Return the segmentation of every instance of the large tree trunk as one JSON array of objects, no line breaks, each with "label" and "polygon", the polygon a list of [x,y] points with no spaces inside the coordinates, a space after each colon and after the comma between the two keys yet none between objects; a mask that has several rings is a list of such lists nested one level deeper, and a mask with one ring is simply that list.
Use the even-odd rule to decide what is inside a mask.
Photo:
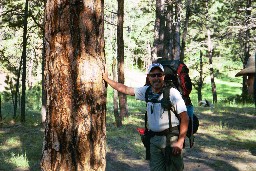
[{"label": "large tree trunk", "polygon": [[186,16],[184,24],[183,32],[182,37],[181,49],[180,58],[181,61],[184,61],[185,54],[186,38],[188,30],[188,26],[189,18],[191,14],[190,15],[191,11],[190,8],[191,0],[188,0],[186,6]]},{"label": "large tree trunk", "polygon": [[45,19],[45,31],[46,49],[45,72],[45,77],[47,97],[47,111],[46,120],[45,137],[41,162],[41,169],[47,171],[78,171],[93,170],[101,171],[105,170],[106,162],[106,129],[105,125],[106,103],[106,89],[103,83],[102,76],[104,69],[105,58],[104,53],[103,18],[103,0],[75,1],[70,1],[65,0],[61,1],[47,1]]},{"label": "large tree trunk", "polygon": [[181,19],[180,21],[181,13],[181,0],[177,0],[175,4],[175,23],[174,40],[174,58],[172,59],[177,60],[181,59],[180,58],[180,25]]},{"label": "large tree trunk", "polygon": [[21,105],[21,122],[25,122],[25,110],[26,96],[25,98],[26,90],[26,54],[27,38],[27,26],[28,10],[28,0],[26,0],[25,4],[24,21],[23,39],[23,43],[22,60],[23,65],[22,80],[22,88]]},{"label": "large tree trunk", "polygon": [[[124,84],[125,80],[124,75],[124,46],[123,33],[123,29],[124,11],[124,0],[118,0],[118,11],[117,16],[118,14],[117,29],[117,53],[118,69],[117,67],[118,73],[118,82]],[[123,118],[128,115],[127,102],[127,97],[125,94],[118,92],[119,100],[120,116]]]},{"label": "large tree trunk", "polygon": [[173,34],[173,26],[172,28],[173,24],[173,4],[172,0],[167,0],[166,5],[167,5],[166,18],[165,37],[164,35],[165,40],[164,43],[165,41],[164,54],[164,58],[168,59],[172,59],[173,57],[173,38],[172,40]]},{"label": "large tree trunk", "polygon": [[156,0],[156,16],[154,30],[154,40],[152,52],[152,59],[154,60],[158,57],[163,57],[164,53],[164,49],[163,51],[164,45],[164,38],[165,24],[164,19],[165,21],[164,12],[164,7],[163,0]]}]

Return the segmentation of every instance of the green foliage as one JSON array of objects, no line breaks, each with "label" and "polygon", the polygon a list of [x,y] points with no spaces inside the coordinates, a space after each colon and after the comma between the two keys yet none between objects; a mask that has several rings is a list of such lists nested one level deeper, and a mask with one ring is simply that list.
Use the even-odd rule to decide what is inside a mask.
[{"label": "green foliage", "polygon": [[16,91],[15,86],[15,79],[11,78],[8,74],[6,77],[6,81],[5,79],[4,81],[7,86],[6,86],[4,91],[2,92],[3,98],[4,101],[9,102],[7,101],[12,101],[13,103],[14,98],[13,100]]},{"label": "green foliage", "polygon": [[41,100],[42,94],[42,90],[41,86],[42,87],[40,83],[38,83],[38,84],[32,87],[28,90],[26,92],[26,107],[27,109],[39,111],[41,108],[42,104]]},{"label": "green foliage", "polygon": [[[125,1],[125,5],[124,32],[124,44],[125,48],[124,51],[125,57],[125,63],[127,67],[131,67],[135,66],[141,69],[144,69],[144,62],[147,61],[150,56],[147,48],[153,41],[153,36],[154,14],[154,1],[150,0],[136,1],[138,0],[133,0],[131,1]],[[105,39],[105,45],[106,45],[105,49],[108,66],[112,63],[113,58],[116,58],[116,32],[117,14],[116,16],[117,10],[117,5],[116,1],[110,0],[105,2],[105,35],[104,33]]]}]

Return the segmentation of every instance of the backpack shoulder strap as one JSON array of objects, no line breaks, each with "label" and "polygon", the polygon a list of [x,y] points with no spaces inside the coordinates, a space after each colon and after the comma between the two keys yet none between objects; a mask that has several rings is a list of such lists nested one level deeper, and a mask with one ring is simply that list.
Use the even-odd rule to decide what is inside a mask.
[{"label": "backpack shoulder strap", "polygon": [[145,95],[145,100],[147,104],[148,101],[149,91],[152,89],[150,85],[146,90]]},{"label": "backpack shoulder strap", "polygon": [[[145,94],[145,98],[146,104],[147,106],[149,92],[151,88],[151,86],[149,86],[146,90]],[[145,113],[144,122],[144,126],[147,131],[147,110]]]},{"label": "backpack shoulder strap", "polygon": [[172,127],[171,122],[171,110],[179,120],[179,116],[176,110],[170,101],[170,89],[173,87],[166,86],[163,90],[163,98],[161,102],[162,107],[168,111],[169,126],[170,132]]},{"label": "backpack shoulder strap", "polygon": [[161,101],[161,104],[163,108],[167,110],[172,110],[173,112],[173,106],[171,102],[170,101],[170,89],[173,87],[169,86],[165,86],[163,89],[163,97]]}]

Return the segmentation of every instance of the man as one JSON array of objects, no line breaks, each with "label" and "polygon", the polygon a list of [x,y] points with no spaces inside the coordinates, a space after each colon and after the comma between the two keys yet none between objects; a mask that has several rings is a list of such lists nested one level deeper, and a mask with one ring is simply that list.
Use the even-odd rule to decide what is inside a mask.
[{"label": "man", "polygon": [[[169,96],[170,101],[179,115],[179,120],[172,111],[171,114],[171,126],[173,131],[169,132],[169,118],[168,111],[165,111],[159,102],[163,97],[162,91],[164,87],[164,69],[162,65],[158,63],[155,63],[151,65],[150,64],[147,74],[150,84],[151,91],[150,98],[155,99],[159,103],[155,103],[151,101],[147,103],[147,108],[148,128],[155,134],[150,140],[150,169],[153,171],[178,171],[183,170],[184,166],[183,162],[182,153],[183,146],[188,126],[188,118],[186,106],[183,100],[179,91],[175,88],[171,88]],[[107,72],[103,74],[103,78],[110,86],[118,91],[128,95],[134,96],[138,100],[146,101],[146,91],[150,86],[145,86],[138,88],[129,87],[123,84],[114,81],[108,78],[108,74]],[[167,148],[164,147],[170,147],[167,149],[171,149],[169,153],[165,153]],[[175,129],[179,124],[181,129]],[[166,161],[166,158],[170,158],[170,160]]]},{"label": "man", "polygon": [[253,93],[256,93],[254,84],[255,80],[255,57],[253,57],[251,56],[248,60],[246,65],[244,69],[243,69],[235,75],[236,77],[246,75],[247,77],[247,81],[246,81],[248,89],[248,94],[251,95],[256,95]]}]

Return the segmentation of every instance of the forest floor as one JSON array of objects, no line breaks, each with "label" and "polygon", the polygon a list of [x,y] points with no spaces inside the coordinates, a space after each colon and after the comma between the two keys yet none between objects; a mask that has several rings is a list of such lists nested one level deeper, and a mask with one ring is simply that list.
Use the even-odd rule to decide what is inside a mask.
[{"label": "forest floor", "polygon": [[[236,105],[233,107],[216,107],[212,109],[200,107],[195,107],[195,112],[200,121],[200,126],[198,131],[195,135],[195,144],[193,148],[189,148],[188,139],[186,139],[186,146],[184,152],[184,157],[185,171],[256,171],[256,113],[254,107],[239,107]],[[139,124],[132,120],[125,127],[122,133],[118,135],[118,130],[114,133],[120,138],[113,138],[112,136],[108,136],[107,140],[108,144],[107,153],[107,171],[149,171],[149,162],[145,160],[145,150],[136,129],[139,125],[143,127],[143,116],[141,116],[142,120]],[[143,85],[146,75],[144,74],[133,73],[131,72],[124,72],[128,75],[124,76],[130,81],[125,84],[134,87]],[[121,135],[126,131],[134,132],[125,136]],[[142,112],[137,115],[143,115]],[[134,112],[130,113],[134,116]],[[112,128],[116,130],[120,128]]]},{"label": "forest floor", "polygon": [[[200,108],[195,108],[198,117],[200,121],[200,126],[195,138],[195,145],[191,150],[187,144],[184,153],[185,171],[256,171],[256,127],[255,123],[256,119],[255,110],[252,108],[228,108],[212,111],[208,109]],[[4,125],[0,127],[0,171],[40,171],[39,164],[41,156],[42,144],[42,139],[44,132],[42,126],[26,127],[19,124],[12,125]],[[136,129],[139,125],[143,125],[140,119],[136,121],[135,117],[141,118],[142,115],[135,115],[129,118],[122,128],[117,128],[111,123],[107,123],[107,138],[106,171],[149,171],[149,163],[145,159],[145,150]],[[29,167],[16,167],[8,162],[8,156],[13,157],[12,162],[15,163],[13,160],[18,160],[25,154]],[[18,137],[22,142],[22,146],[11,142]]]},{"label": "forest floor", "polygon": [[[184,153],[184,157],[185,171],[256,171],[256,113],[254,107],[240,107],[236,105],[232,106],[216,106],[212,109],[195,106],[195,113],[198,117],[200,122],[200,126],[195,136],[195,144],[191,150],[187,144]],[[139,135],[136,129],[143,126],[144,122],[143,112],[145,105],[139,105],[137,103],[129,103],[129,111],[131,115],[124,120],[123,127],[119,128],[115,126],[113,118],[110,118],[112,111],[111,104],[108,109],[107,120],[107,140],[106,171],[149,171],[149,163],[145,159],[145,151]],[[0,171],[40,171],[39,165],[42,152],[42,146],[44,131],[42,126],[36,124],[29,126],[13,123],[0,123]],[[139,86],[143,85],[145,74],[137,75],[141,78],[136,78],[132,84],[127,83],[128,86]],[[28,119],[34,121],[38,114],[29,113]],[[38,124],[41,118],[38,118]],[[8,115],[12,115],[9,111]],[[139,109],[141,106],[143,109]]]},{"label": "forest floor", "polygon": [[[254,108],[243,108],[245,109],[230,108],[220,109],[212,111],[210,109],[198,108],[196,110],[200,123],[199,131],[195,135],[195,144],[193,148],[189,148],[189,145],[186,143],[186,147],[184,151],[184,155],[185,171],[256,171],[256,124],[255,126],[256,117]],[[149,163],[145,159],[145,149],[141,144],[138,133],[133,133],[138,135],[132,135],[128,138],[121,136],[118,141],[111,138],[108,139],[107,166],[107,171],[149,171]],[[142,150],[135,150],[139,143]],[[135,143],[130,139],[136,139],[137,143]],[[129,131],[130,127],[129,126],[125,128]],[[132,125],[135,131],[136,126]],[[134,146],[130,143],[136,144]],[[185,142],[188,142],[187,138]]]}]

